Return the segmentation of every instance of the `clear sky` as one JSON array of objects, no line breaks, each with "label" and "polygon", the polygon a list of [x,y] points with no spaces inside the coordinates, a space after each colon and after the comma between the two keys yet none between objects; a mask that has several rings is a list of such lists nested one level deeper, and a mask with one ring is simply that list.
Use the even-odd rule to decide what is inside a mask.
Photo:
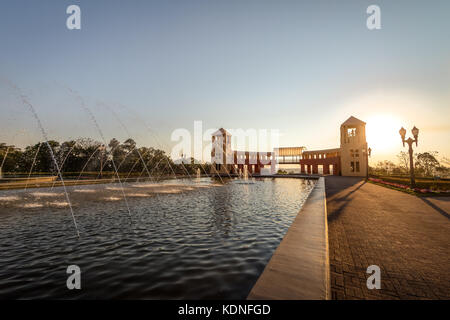
[{"label": "clear sky", "polygon": [[[339,143],[339,124],[352,115],[368,123],[368,141],[373,150],[373,161],[392,158],[402,149],[398,130],[402,125],[409,130],[415,124],[421,131],[418,151],[438,150],[441,156],[450,156],[450,1],[374,0],[312,1],[216,0],[162,1],[42,0],[38,1],[0,0],[0,77],[18,85],[31,99],[51,137],[59,140],[87,136],[99,139],[99,135],[67,87],[77,91],[97,116],[107,138],[125,139],[126,135],[109,110],[97,103],[106,103],[117,112],[140,145],[156,144],[135,114],[155,130],[164,146],[169,149],[171,132],[178,128],[193,129],[193,120],[202,120],[205,127],[278,129],[282,132],[281,146],[306,146],[310,149],[337,147]],[[11,89],[2,81],[0,85],[0,140],[22,146],[40,140],[36,126]],[[80,5],[82,14],[82,30],[66,29],[66,8],[72,4]],[[371,31],[366,28],[367,7],[372,4],[380,5],[382,29]]]}]

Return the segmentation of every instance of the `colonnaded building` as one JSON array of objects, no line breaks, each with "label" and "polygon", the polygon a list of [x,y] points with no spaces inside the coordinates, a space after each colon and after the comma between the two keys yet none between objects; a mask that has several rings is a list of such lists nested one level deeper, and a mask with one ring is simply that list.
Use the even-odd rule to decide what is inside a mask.
[{"label": "colonnaded building", "polygon": [[211,174],[229,175],[238,174],[247,171],[250,175],[273,174],[277,172],[279,164],[292,164],[299,165],[301,174],[314,174],[352,176],[366,176],[368,167],[368,156],[365,127],[366,123],[352,116],[340,125],[340,148],[309,151],[304,147],[289,147],[277,148],[269,152],[233,151],[231,147],[231,134],[222,128],[212,134],[212,148],[211,155],[212,169]]}]

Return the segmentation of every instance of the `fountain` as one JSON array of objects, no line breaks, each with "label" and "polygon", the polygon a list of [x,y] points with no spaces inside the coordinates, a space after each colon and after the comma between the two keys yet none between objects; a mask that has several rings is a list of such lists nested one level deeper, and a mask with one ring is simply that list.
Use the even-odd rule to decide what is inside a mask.
[{"label": "fountain", "polygon": [[29,102],[27,97],[23,94],[17,86],[11,83],[9,84],[17,93],[20,99],[24,106],[28,107],[29,110],[36,121],[39,129],[49,150],[50,155],[57,171],[58,175],[61,180],[61,182],[67,202],[69,206],[77,236],[80,237],[79,231],[72,206],[62,175],[61,171],[52,149],[48,141],[47,133],[44,128],[40,119],[33,105]]},{"label": "fountain", "polygon": [[[112,108],[105,104],[101,104],[104,105],[109,110],[119,123],[122,127],[130,139],[131,137],[131,135],[128,129],[118,115]],[[144,168],[147,173],[150,180],[152,181],[153,179],[152,175],[151,175],[141,153],[137,147],[135,145],[134,150],[136,150],[139,156],[139,158],[142,162]],[[130,151],[130,155],[131,153],[133,151]]]},{"label": "fountain", "polygon": [[254,184],[253,180],[249,178],[248,166],[244,166],[243,170],[241,169],[239,169],[238,174],[237,184]]},{"label": "fountain", "polygon": [[[157,142],[158,147],[163,148],[168,146],[166,145],[161,143],[159,140],[157,133],[153,131],[149,125],[137,114],[131,109],[123,105],[119,105],[119,107],[123,108],[126,112],[127,114],[131,114],[135,120],[136,122],[140,122],[143,126],[150,134],[155,140],[156,144]],[[176,174],[167,158],[166,157],[167,164],[173,174],[175,179],[177,179],[177,178]],[[191,176],[183,163],[180,163],[182,168],[186,173],[189,178],[191,178]],[[204,166],[201,162],[200,167],[203,171],[205,175],[209,175]],[[219,174],[218,177],[223,185],[224,182],[220,175]],[[151,174],[154,171],[152,170]],[[159,165],[159,161],[158,164],[156,165]]]},{"label": "fountain", "polygon": [[37,155],[38,155],[42,144],[43,143],[39,142],[38,148],[33,158],[33,161],[29,172],[27,181],[25,186],[25,190],[26,190],[28,186],[28,182],[30,179],[33,169],[33,168],[35,164],[37,159]]},{"label": "fountain", "polygon": [[[208,173],[202,163],[186,167],[182,164],[171,166],[170,158],[155,152],[153,148],[128,147],[126,152],[114,154],[114,147],[106,146],[107,131],[102,131],[93,114],[97,109],[89,109],[82,103],[83,111],[87,112],[97,131],[93,134],[102,138],[89,144],[67,145],[63,148],[55,148],[47,134],[53,130],[44,126],[29,99],[23,95],[22,102],[31,112],[38,124],[40,141],[26,155],[26,161],[20,174],[24,176],[24,190],[0,190],[0,218],[1,241],[6,249],[0,251],[0,261],[9,261],[0,271],[0,278],[14,278],[15,282],[1,289],[1,294],[8,298],[31,298],[54,299],[77,298],[87,299],[99,297],[113,299],[122,297],[171,299],[186,298],[192,299],[226,297],[232,299],[244,299],[260,274],[260,270],[252,264],[266,261],[277,246],[281,235],[286,231],[312,188],[300,180],[285,179],[281,182],[253,178],[249,167],[229,171],[230,165],[221,173],[230,177],[220,184],[215,178],[208,179]],[[56,269],[65,270],[67,262],[81,264],[87,270],[96,270],[82,291],[69,292],[60,280],[46,276]],[[132,183],[139,173],[158,179],[158,183]],[[67,212],[70,207],[77,234],[79,221],[81,237],[72,236],[72,225]],[[174,175],[186,175],[176,182],[172,180],[160,181],[159,174],[164,178],[170,175],[170,169]],[[130,138],[126,121],[113,113]],[[207,261],[208,273],[202,266],[198,267],[198,261]],[[258,250],[242,250],[252,245],[249,241],[254,242]],[[229,234],[233,234],[233,240],[221,245]],[[7,180],[11,174],[6,165],[3,169]],[[105,275],[114,275],[114,281],[104,281]],[[271,195],[263,201],[259,201],[262,195]],[[143,280],[156,286],[141,285]],[[44,176],[50,172],[56,173],[50,177]],[[49,164],[44,171],[42,163]],[[236,172],[239,178],[233,182]],[[113,254],[115,263],[110,263]],[[170,168],[157,169],[166,165]]]},{"label": "fountain", "polygon": [[[84,101],[80,95],[71,89],[69,88],[67,89],[79,100],[81,108],[86,112],[89,116],[100,136],[105,146],[107,144],[106,140],[102,131],[96,119],[96,118],[90,109],[85,105]],[[123,197],[130,219],[132,219],[131,213],[126,195],[123,186],[122,181],[121,181],[117,167],[113,158],[111,158],[111,162],[119,183],[120,187],[121,188]]]},{"label": "fountain", "polygon": [[4,157],[1,164],[0,165],[0,179],[4,178],[3,177],[2,169],[7,156],[9,151],[9,146],[7,149]]}]

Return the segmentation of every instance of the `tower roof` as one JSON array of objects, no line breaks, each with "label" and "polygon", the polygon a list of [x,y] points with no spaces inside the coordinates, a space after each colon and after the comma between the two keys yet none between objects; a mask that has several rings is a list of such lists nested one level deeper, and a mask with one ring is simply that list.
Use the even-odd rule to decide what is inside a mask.
[{"label": "tower roof", "polygon": [[222,136],[224,135],[231,136],[231,134],[223,128],[220,128],[220,129],[213,133],[212,136]]},{"label": "tower roof", "polygon": [[360,120],[353,116],[350,116],[345,122],[341,124],[341,126],[358,125],[365,125],[366,123]]}]

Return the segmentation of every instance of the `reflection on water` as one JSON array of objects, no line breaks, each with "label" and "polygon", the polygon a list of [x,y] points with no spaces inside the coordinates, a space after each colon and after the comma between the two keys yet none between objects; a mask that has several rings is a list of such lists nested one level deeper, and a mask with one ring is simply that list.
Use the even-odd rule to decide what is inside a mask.
[{"label": "reflection on water", "polygon": [[[205,178],[193,181],[173,181],[155,184],[124,184],[132,215],[131,223],[120,189],[115,185],[76,186],[68,188],[82,238],[76,236],[61,188],[34,190],[0,191],[0,298],[19,298],[156,299],[244,299],[264,268],[313,186],[313,181],[294,179],[261,179],[252,184],[240,184],[235,181],[228,181],[223,185]],[[82,289],[69,291],[66,287],[66,267],[73,264],[80,266],[82,274]]]}]

